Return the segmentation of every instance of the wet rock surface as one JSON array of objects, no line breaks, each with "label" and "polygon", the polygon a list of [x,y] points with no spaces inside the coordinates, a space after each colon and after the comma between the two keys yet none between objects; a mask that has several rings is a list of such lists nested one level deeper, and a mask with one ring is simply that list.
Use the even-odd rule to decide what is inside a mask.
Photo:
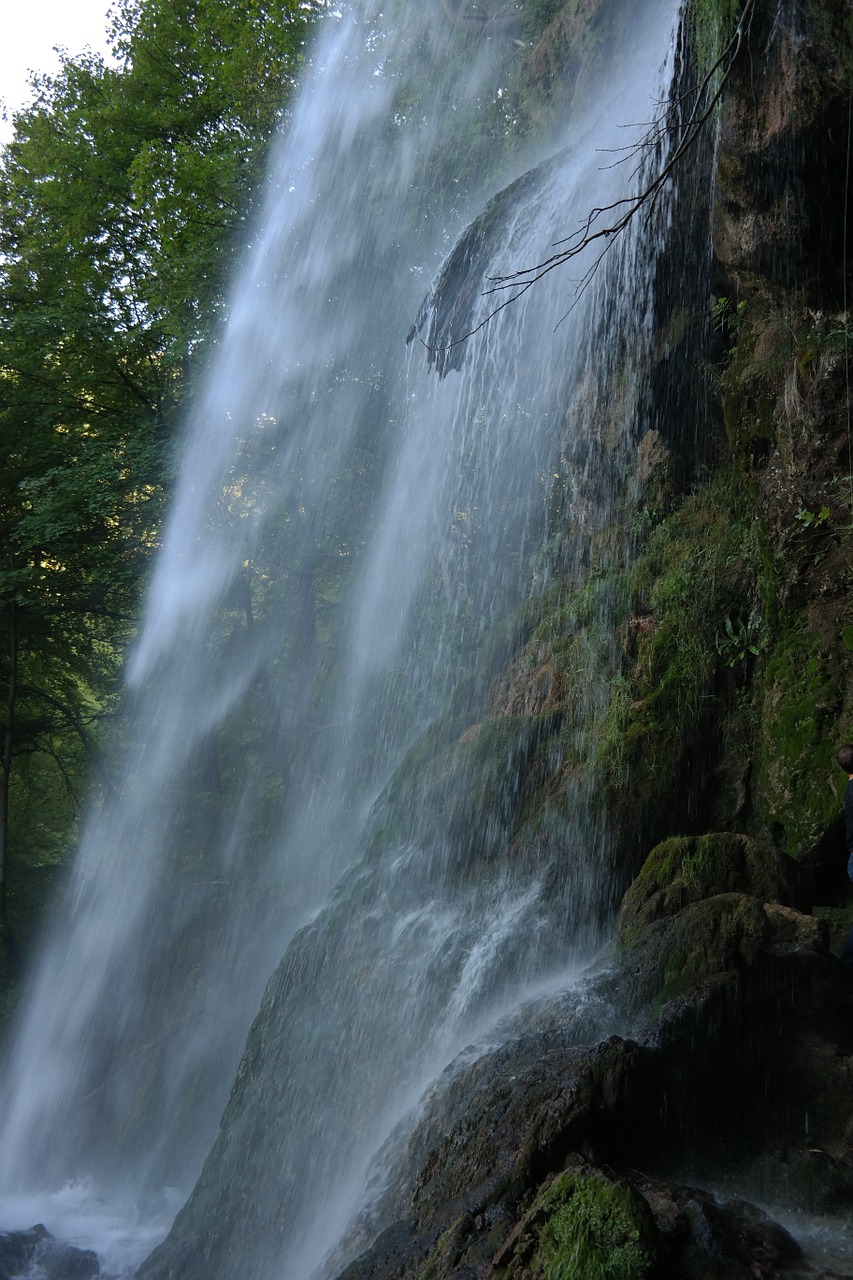
[{"label": "wet rock surface", "polygon": [[619,920],[620,933],[624,936],[634,934],[653,921],[673,916],[689,904],[723,893],[746,894],[758,899],[792,905],[803,898],[801,869],[796,862],[771,846],[740,833],[722,832],[693,837],[674,837],[664,841],[653,850],[623,899]]},{"label": "wet rock surface", "polygon": [[34,1228],[0,1234],[0,1280],[19,1280],[23,1277],[36,1277],[40,1280],[99,1280],[101,1273],[98,1257],[93,1251],[80,1249],[57,1240],[43,1225],[37,1224]]},{"label": "wet rock surface", "polygon": [[[692,970],[689,985],[649,1020],[639,1019],[634,1039],[615,1036],[589,1048],[571,1047],[554,1027],[531,1033],[449,1074],[395,1162],[391,1190],[369,1223],[361,1223],[350,1244],[376,1233],[376,1243],[340,1274],[343,1280],[422,1277],[454,1278],[612,1275],[717,1280],[841,1274],[812,1263],[786,1229],[749,1199],[821,1214],[849,1206],[853,1163],[850,1145],[835,1129],[840,1111],[853,1117],[853,1086],[843,1052],[831,1039],[833,1020],[850,1011],[849,996],[834,984],[838,975],[823,932],[791,927],[790,909],[783,909],[784,938],[761,903],[744,895],[722,894],[707,900],[726,945],[706,953],[707,967]],[[810,1144],[803,1142],[801,1117],[814,1100],[813,1081],[797,1078],[797,1058],[813,1059],[817,1043],[843,1067],[811,1120]],[[691,1165],[714,1183],[724,1170],[736,1170],[740,1194],[719,1197],[672,1174]],[[652,954],[642,987],[647,997],[666,964],[657,921],[646,928]],[[749,1158],[770,1133],[785,1153]],[[747,929],[732,926],[731,908],[747,904]],[[680,913],[695,934],[692,905]]]}]

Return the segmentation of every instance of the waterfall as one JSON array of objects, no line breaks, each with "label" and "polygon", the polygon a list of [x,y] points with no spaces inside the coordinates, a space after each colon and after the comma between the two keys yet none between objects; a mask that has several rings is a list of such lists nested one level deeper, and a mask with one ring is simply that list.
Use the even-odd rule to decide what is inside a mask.
[{"label": "waterfall", "polygon": [[[314,1273],[364,1202],[375,1154],[446,1064],[526,998],[575,985],[606,939],[613,894],[606,823],[589,795],[595,778],[566,762],[587,752],[615,652],[604,600],[599,648],[589,645],[585,705],[549,717],[510,664],[527,616],[613,529],[641,428],[655,261],[667,220],[663,205],[616,240],[596,268],[597,247],[544,278],[479,327],[507,293],[483,293],[495,277],[542,261],[596,209],[622,199],[643,180],[633,153],[673,76],[675,0],[649,0],[613,17],[597,86],[534,151],[508,162],[498,145],[513,123],[496,109],[520,43],[515,30],[480,24],[472,35],[421,4],[328,14],[285,136],[278,142],[254,246],[235,285],[215,367],[188,423],[180,475],[128,680],[127,709],[113,748],[122,786],[91,818],[39,964],[3,1079],[0,1226],[25,1226],[38,1217],[100,1251],[111,1274],[129,1274],[192,1191],[169,1241],[142,1274],[300,1280]],[[560,800],[524,824],[531,786],[563,778]]]}]

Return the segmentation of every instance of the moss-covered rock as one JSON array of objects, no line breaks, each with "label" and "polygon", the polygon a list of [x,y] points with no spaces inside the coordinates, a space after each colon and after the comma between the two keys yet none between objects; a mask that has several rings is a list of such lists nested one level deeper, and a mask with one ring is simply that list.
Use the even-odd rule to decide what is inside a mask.
[{"label": "moss-covered rock", "polygon": [[741,834],[722,832],[693,837],[671,837],[654,848],[624,897],[619,919],[619,935],[627,942],[655,920],[675,915],[689,904],[723,893],[747,894],[764,902],[792,903],[798,900],[799,892],[796,863],[772,847]]},{"label": "moss-covered rock", "polygon": [[637,551],[618,600],[628,601],[618,633],[621,644],[621,670],[611,684],[609,704],[594,748],[605,791],[627,841],[633,834],[645,854],[652,843],[676,831],[702,830],[716,806],[722,826],[741,820],[747,786],[739,780],[747,767],[744,760],[728,772],[736,776],[726,813],[718,803],[720,761],[734,750],[743,757],[744,725],[730,723],[724,712],[731,703],[740,706],[741,694],[751,680],[767,634],[761,599],[762,567],[758,534],[740,475],[724,467],[679,503],[670,497],[664,510],[643,507],[636,520]]},{"label": "moss-covered rock", "polygon": [[799,858],[811,851],[840,809],[844,779],[832,757],[844,731],[839,724],[843,687],[838,668],[838,655],[828,654],[818,639],[801,625],[787,631],[768,657],[763,683],[759,753],[754,805],[766,828],[773,832],[788,853]]},{"label": "moss-covered rock", "polygon": [[[471,1236],[473,1222],[470,1215],[464,1214],[442,1234],[419,1274],[418,1280],[439,1280],[452,1273]],[[348,1279],[355,1280],[355,1276]]]},{"label": "moss-covered rock", "polygon": [[676,915],[655,920],[642,931],[625,939],[621,956],[638,1000],[663,1004],[728,976],[734,976],[753,965],[772,937],[771,925],[761,903],[755,898],[740,893],[727,893],[690,903]]},{"label": "moss-covered rock", "polygon": [[654,1222],[648,1203],[626,1182],[609,1177],[599,1169],[583,1168],[560,1173],[537,1199],[522,1228],[509,1247],[497,1258],[494,1273],[496,1280],[526,1280],[538,1276],[545,1280],[646,1280],[660,1254]]}]

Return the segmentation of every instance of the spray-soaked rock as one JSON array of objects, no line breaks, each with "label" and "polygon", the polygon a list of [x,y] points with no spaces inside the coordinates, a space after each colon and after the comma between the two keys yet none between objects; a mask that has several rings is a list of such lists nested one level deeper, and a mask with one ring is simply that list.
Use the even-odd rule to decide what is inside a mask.
[{"label": "spray-soaked rock", "polygon": [[687,904],[725,892],[748,894],[764,902],[796,903],[800,895],[800,872],[793,859],[747,836],[725,832],[692,837],[672,837],[654,848],[623,899],[619,923],[622,936],[632,935],[656,919],[673,916]]},{"label": "spray-soaked rock", "polygon": [[42,1224],[26,1230],[3,1233],[0,1237],[0,1280],[18,1280],[21,1276],[34,1274],[41,1280],[98,1280],[101,1274],[98,1257],[93,1251],[80,1249],[56,1240]]}]

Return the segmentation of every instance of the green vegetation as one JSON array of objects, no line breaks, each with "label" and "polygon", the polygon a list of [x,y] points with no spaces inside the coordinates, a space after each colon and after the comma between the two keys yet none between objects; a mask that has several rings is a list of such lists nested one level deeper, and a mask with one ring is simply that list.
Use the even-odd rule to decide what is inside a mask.
[{"label": "green vegetation", "polygon": [[[520,656],[530,668],[529,683],[548,685],[548,709],[562,713],[565,769],[594,771],[600,799],[626,838],[652,839],[696,829],[744,831],[798,858],[808,857],[839,811],[841,778],[831,760],[849,701],[849,638],[833,600],[849,580],[849,562],[843,547],[848,491],[832,471],[832,455],[807,473],[798,460],[806,395],[841,378],[840,356],[825,334],[833,332],[833,317],[819,317],[815,323],[737,308],[732,357],[724,362],[720,387],[731,456],[679,498],[662,468],[643,493],[642,506],[630,517],[635,551],[627,566],[611,568],[601,559],[584,578],[555,587],[541,601],[542,614]],[[773,448],[779,451],[778,493],[762,494],[765,460]],[[690,791],[693,813],[672,812],[671,797]],[[597,702],[592,694],[615,659],[617,670]],[[827,604],[808,603],[812,576]]]},{"label": "green vegetation", "polygon": [[741,10],[741,0],[692,0],[688,18],[696,60],[700,76],[706,76],[715,65],[735,33]]},{"label": "green vegetation", "polygon": [[725,616],[722,629],[718,629],[716,636],[717,651],[728,666],[732,668],[745,661],[749,654],[756,658],[766,647],[766,623],[761,615],[753,611],[745,621],[742,617]]},{"label": "green vegetation", "polygon": [[611,1180],[598,1171],[579,1170],[562,1173],[541,1193],[527,1218],[528,1226],[519,1236],[507,1264],[499,1266],[496,1273],[503,1280],[521,1280],[523,1276],[540,1275],[546,1280],[642,1280],[652,1273],[657,1259],[658,1248],[651,1210],[645,1200],[629,1185]]},{"label": "green vegetation", "polygon": [[786,851],[796,856],[812,846],[839,810],[841,777],[834,762],[835,735],[827,730],[840,715],[843,688],[830,657],[800,619],[784,631],[769,654],[763,683],[761,736],[758,760],[758,802],[766,825],[777,832]]},{"label": "green vegetation", "polygon": [[640,523],[643,532],[635,558],[627,573],[627,615],[621,629],[623,659],[621,674],[613,687],[598,746],[598,756],[608,788],[617,795],[630,777],[632,792],[642,811],[656,807],[663,788],[679,775],[689,744],[713,733],[720,720],[727,667],[741,680],[762,649],[766,625],[762,611],[760,529],[752,517],[742,480],[736,471],[720,470],[681,503]]},{"label": "green vegetation", "polygon": [[553,1188],[549,1200],[554,1210],[539,1236],[546,1280],[641,1280],[649,1274],[655,1258],[650,1210],[643,1200],[628,1187],[611,1183],[600,1177],[581,1178],[564,1175]]}]

